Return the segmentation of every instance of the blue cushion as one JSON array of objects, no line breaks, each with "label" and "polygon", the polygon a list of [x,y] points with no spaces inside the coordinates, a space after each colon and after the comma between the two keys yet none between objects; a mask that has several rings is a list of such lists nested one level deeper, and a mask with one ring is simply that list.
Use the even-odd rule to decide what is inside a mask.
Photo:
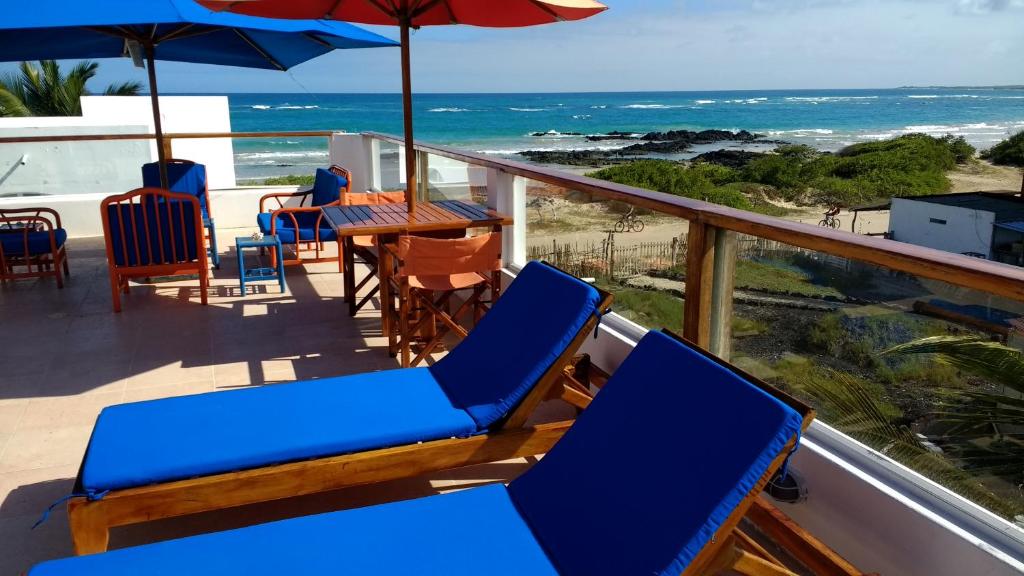
[{"label": "blue cushion", "polygon": [[491,426],[517,405],[566,348],[597,309],[601,297],[594,287],[556,269],[538,262],[532,262],[526,265],[493,307],[462,342],[430,368],[454,404],[466,410],[482,430]]},{"label": "blue cushion", "polygon": [[[155,196],[145,196],[142,203],[108,204],[109,230],[105,232],[110,237],[115,264],[119,266],[130,266],[173,263],[192,261],[197,258],[196,246],[204,246],[200,236],[201,232],[197,232],[194,217],[194,205],[189,201],[159,199],[154,201]],[[134,223],[137,235],[131,231]]]},{"label": "blue cushion", "polygon": [[316,172],[312,194],[312,206],[321,206],[335,202],[340,199],[341,188],[347,186],[347,179],[320,167]]},{"label": "blue cushion", "polygon": [[[21,256],[25,254],[25,235],[23,231],[11,231],[0,229],[0,245],[3,249],[3,253],[9,257],[14,256]],[[29,255],[37,255],[50,253],[51,247],[49,231],[28,232],[28,249]],[[67,238],[67,232],[61,228],[53,229],[55,243],[58,249],[64,244]]]},{"label": "blue cushion", "polygon": [[[318,233],[313,230],[317,224],[317,219],[321,216],[321,212],[293,212],[299,227],[298,233],[299,241],[313,241],[318,239],[325,242],[337,240],[337,235],[325,220],[321,218]],[[262,233],[267,234],[275,233],[283,244],[294,244],[296,240],[296,231],[290,216],[278,215],[275,232],[271,232],[272,213],[262,213],[257,216],[257,223]]]},{"label": "blue cushion", "polygon": [[464,411],[453,407],[427,368],[379,372],[118,405],[105,408],[97,419],[82,468],[82,487],[90,492],[122,488],[320,457],[473,434],[476,426]]},{"label": "blue cushion", "polygon": [[43,563],[31,569],[30,576],[60,576],[102,574],[106,576],[179,575],[207,576],[309,574],[461,576],[558,576],[556,572],[509,499],[505,487],[499,484],[438,496],[286,520],[227,531]]},{"label": "blue cushion", "polygon": [[[173,192],[195,195],[199,200],[204,219],[207,215],[206,197],[207,183],[207,174],[205,164],[182,164],[170,163],[168,167],[168,189]],[[161,182],[158,161],[142,165],[143,185],[147,187],[162,187]]]},{"label": "blue cushion", "polygon": [[508,486],[512,499],[562,576],[591,576],[597,574],[637,574],[680,575],[732,511],[751,490],[786,444],[801,428],[801,415],[735,374],[662,334],[653,332],[645,336],[574,425],[542,460]]}]

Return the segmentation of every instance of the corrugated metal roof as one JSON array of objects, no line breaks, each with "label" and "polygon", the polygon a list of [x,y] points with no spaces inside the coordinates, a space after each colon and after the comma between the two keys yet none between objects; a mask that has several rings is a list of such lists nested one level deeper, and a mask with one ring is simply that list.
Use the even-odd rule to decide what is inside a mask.
[{"label": "corrugated metal roof", "polygon": [[1018,220],[1016,221],[1000,222],[994,225],[997,227],[1005,229],[1024,234],[1024,220]]},{"label": "corrugated metal roof", "polygon": [[977,192],[977,193],[950,194],[904,198],[903,199],[964,208],[994,213],[996,222],[1024,221],[1024,198],[1006,194]]}]

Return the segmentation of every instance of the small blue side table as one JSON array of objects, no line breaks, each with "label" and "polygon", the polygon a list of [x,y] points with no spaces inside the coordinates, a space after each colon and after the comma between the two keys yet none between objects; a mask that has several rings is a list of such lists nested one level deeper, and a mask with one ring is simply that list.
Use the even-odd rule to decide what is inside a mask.
[{"label": "small blue side table", "polygon": [[[280,240],[276,235],[265,235],[259,240],[250,237],[236,237],[236,251],[238,263],[240,287],[243,297],[246,296],[246,281],[277,280],[282,293],[286,292],[282,247]],[[276,268],[270,267],[245,268],[243,250],[246,248],[259,248],[261,253],[267,248],[275,251],[277,263]]]}]

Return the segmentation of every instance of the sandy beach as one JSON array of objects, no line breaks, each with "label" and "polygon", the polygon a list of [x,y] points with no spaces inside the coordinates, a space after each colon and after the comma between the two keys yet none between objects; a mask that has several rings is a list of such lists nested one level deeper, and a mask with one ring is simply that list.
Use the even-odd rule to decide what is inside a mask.
[{"label": "sandy beach", "polygon": [[[531,188],[528,193],[534,205],[528,211],[530,230],[528,234],[529,245],[550,246],[554,240],[560,243],[571,242],[583,244],[600,242],[606,238],[620,214],[610,211],[604,202],[577,202],[550,194],[551,190]],[[1021,172],[1015,168],[996,166],[980,161],[948,173],[952,193],[961,193],[985,191],[1015,191],[1021,188]],[[617,234],[616,243],[622,245],[634,245],[647,242],[665,242],[688,231],[687,221],[661,215],[652,214],[643,217],[646,226],[643,232]],[[844,209],[838,216],[841,230],[862,234],[881,234],[888,231],[889,210],[859,212],[854,222],[854,213]],[[816,225],[822,218],[826,207],[786,205],[792,212],[783,217],[788,220]],[[566,171],[582,175],[591,172],[594,168],[559,167]]]}]

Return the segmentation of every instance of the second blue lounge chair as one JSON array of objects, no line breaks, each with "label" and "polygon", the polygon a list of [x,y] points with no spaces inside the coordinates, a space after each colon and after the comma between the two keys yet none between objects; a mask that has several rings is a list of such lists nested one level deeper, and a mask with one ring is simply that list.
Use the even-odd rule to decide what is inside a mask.
[{"label": "second blue lounge chair", "polygon": [[410,476],[430,471],[541,453],[550,447],[569,424],[525,427],[527,417],[561,380],[562,371],[610,302],[610,296],[583,282],[548,265],[536,262],[528,264],[465,340],[431,367],[395,370],[118,405],[105,408],[97,419],[68,509],[76,553],[106,550],[109,527],[335,489],[356,484]]},{"label": "second blue lounge chair", "polygon": [[218,575],[305,574],[471,576],[610,576],[704,574],[727,568],[750,574],[742,563],[728,563],[744,555],[731,547],[731,533],[753,500],[790,454],[813,414],[809,408],[664,334],[648,333],[567,433],[541,461],[506,487],[499,484],[438,496],[305,517],[41,564],[29,576],[128,575]]}]

